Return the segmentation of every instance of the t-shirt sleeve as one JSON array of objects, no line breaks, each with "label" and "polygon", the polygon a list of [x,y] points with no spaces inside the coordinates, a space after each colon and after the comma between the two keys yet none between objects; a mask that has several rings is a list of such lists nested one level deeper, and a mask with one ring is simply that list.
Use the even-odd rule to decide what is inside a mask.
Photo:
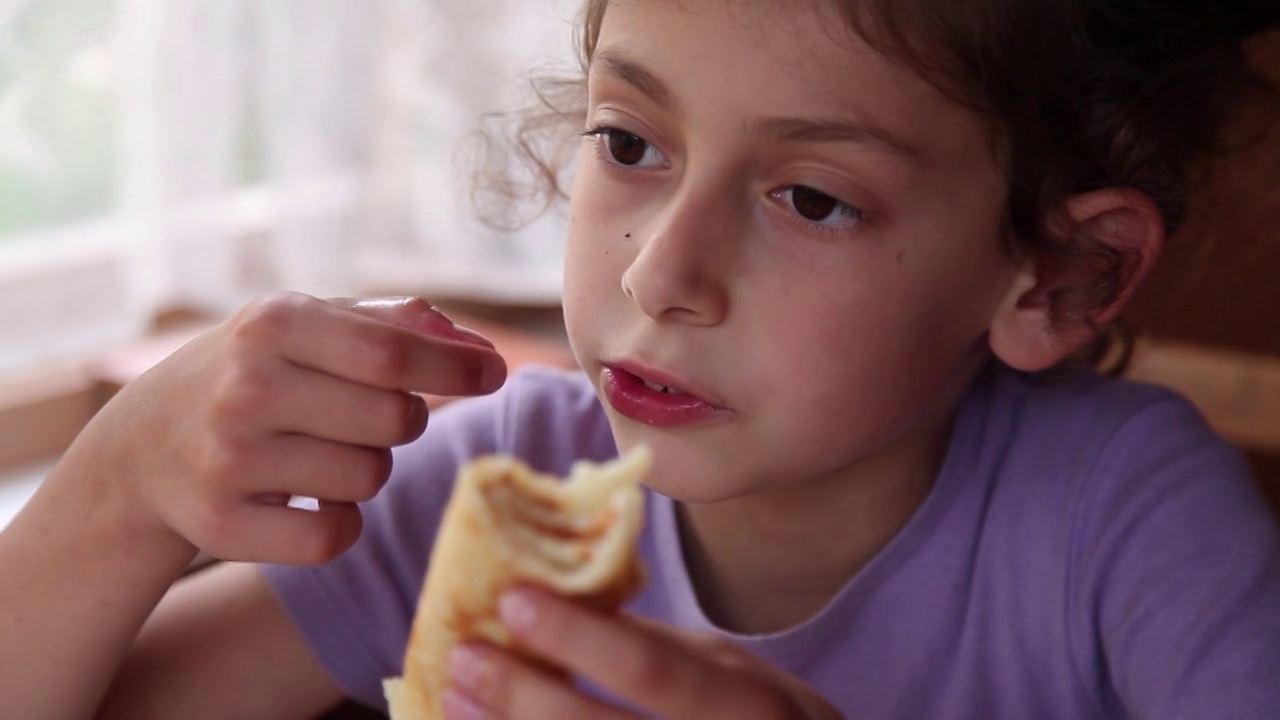
[{"label": "t-shirt sleeve", "polygon": [[1090,631],[1082,634],[1098,638],[1098,657],[1081,664],[1082,673],[1095,673],[1116,695],[1112,698],[1134,718],[1244,720],[1280,717],[1280,527],[1256,487],[1240,454],[1213,434],[1193,408],[1181,400],[1169,399],[1145,407],[1118,431],[1094,469],[1076,526],[1076,620]]},{"label": "t-shirt sleeve", "polygon": [[393,469],[388,483],[376,498],[362,505],[364,524],[360,539],[348,552],[322,567],[261,566],[266,580],[321,663],[348,697],[373,707],[385,707],[380,684],[383,678],[399,675],[412,619],[434,539],[459,466],[475,456],[497,451],[504,444],[501,435],[504,400],[510,389],[495,396],[459,401],[444,408],[431,418],[428,429],[418,441],[394,451]]}]

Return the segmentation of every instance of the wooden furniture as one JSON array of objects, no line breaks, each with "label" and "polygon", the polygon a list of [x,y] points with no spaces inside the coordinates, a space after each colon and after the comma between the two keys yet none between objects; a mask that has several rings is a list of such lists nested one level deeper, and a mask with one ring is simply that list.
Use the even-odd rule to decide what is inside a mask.
[{"label": "wooden furniture", "polygon": [[1151,352],[1136,359],[1135,376],[1169,384],[1194,399],[1217,428],[1247,451],[1263,487],[1280,510],[1280,364],[1280,30],[1251,40],[1247,48],[1256,68],[1277,86],[1277,96],[1262,99],[1243,113],[1230,143],[1235,151],[1214,161],[1208,169],[1208,186],[1194,206],[1187,225],[1171,242],[1153,277],[1135,299],[1130,316],[1149,333]]}]

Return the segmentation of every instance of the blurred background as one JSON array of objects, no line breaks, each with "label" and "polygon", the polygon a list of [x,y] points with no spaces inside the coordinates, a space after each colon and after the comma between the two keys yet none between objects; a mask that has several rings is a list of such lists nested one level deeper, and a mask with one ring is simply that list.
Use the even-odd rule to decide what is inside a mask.
[{"label": "blurred background", "polygon": [[326,296],[395,287],[509,303],[554,303],[559,293],[560,218],[553,216],[518,233],[497,233],[474,221],[457,155],[483,112],[519,106],[529,68],[570,63],[574,0],[216,0],[0,0],[0,373],[18,370],[135,337],[163,310],[180,307],[219,315],[270,289],[287,288]]},{"label": "blurred background", "polygon": [[[266,291],[285,288],[322,296],[412,292],[459,309],[495,339],[510,361],[571,364],[557,331],[565,216],[556,210],[515,232],[500,232],[478,222],[470,201],[469,140],[487,112],[518,109],[529,99],[529,71],[573,64],[572,25],[576,0],[0,0],[0,528],[95,411],[113,392],[198,331]],[[1217,429],[1247,452],[1265,489],[1280,508],[1280,121],[1272,104],[1244,112],[1235,132],[1241,151],[1210,163],[1210,183],[1153,279],[1135,301],[1132,318],[1147,331],[1128,371],[1133,378],[1172,386],[1194,400]],[[1280,84],[1280,32],[1252,40],[1248,50],[1258,69]]]},{"label": "blurred background", "polygon": [[[256,296],[281,288],[323,296],[401,293],[425,295],[492,338],[513,366],[528,362],[570,366],[558,315],[565,216],[556,210],[515,232],[500,232],[478,222],[470,200],[471,138],[485,114],[526,105],[530,70],[572,66],[574,0],[0,0],[0,530],[21,507],[81,428],[113,393],[176,347]],[[1243,150],[1210,163],[1210,182],[1154,277],[1135,301],[1132,317],[1146,331],[1128,372],[1132,378],[1167,385],[1189,396],[1221,433],[1247,453],[1265,493],[1280,510],[1280,115],[1269,105],[1248,109],[1235,132]],[[1280,84],[1280,32],[1251,41],[1248,52],[1262,72]],[[353,707],[334,717],[368,717]]]}]

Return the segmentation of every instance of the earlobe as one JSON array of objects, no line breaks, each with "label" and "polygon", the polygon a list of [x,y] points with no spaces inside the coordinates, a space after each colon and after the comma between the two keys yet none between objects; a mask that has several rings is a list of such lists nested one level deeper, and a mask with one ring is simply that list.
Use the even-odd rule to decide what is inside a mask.
[{"label": "earlobe", "polygon": [[1048,300],[1038,301],[1038,290],[1041,286],[1035,265],[1028,261],[1018,271],[996,314],[989,331],[988,341],[993,353],[1006,364],[1017,370],[1031,373],[1038,372],[1053,366],[1072,351],[1053,331],[1053,324]]},{"label": "earlobe", "polygon": [[1059,215],[1065,228],[1058,233],[1063,251],[1025,259],[992,321],[988,339],[993,353],[1009,366],[1029,373],[1049,369],[1085,346],[1118,317],[1161,253],[1165,238],[1164,222],[1154,202],[1141,192],[1125,189],[1104,189],[1071,197]]}]

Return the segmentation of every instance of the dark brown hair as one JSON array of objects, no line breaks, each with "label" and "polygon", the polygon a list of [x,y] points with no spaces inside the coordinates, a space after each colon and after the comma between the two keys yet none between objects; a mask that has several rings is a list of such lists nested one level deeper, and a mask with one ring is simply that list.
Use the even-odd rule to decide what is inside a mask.
[{"label": "dark brown hair", "polygon": [[[1009,182],[1003,243],[1010,254],[1034,259],[1041,271],[1079,279],[1054,291],[1049,298],[1053,318],[1085,319],[1116,301],[1136,261],[1122,250],[1065,227],[1058,213],[1069,196],[1104,187],[1127,187],[1146,193],[1159,208],[1170,236],[1182,225],[1198,160],[1220,149],[1221,130],[1230,113],[1265,82],[1248,67],[1241,43],[1246,36],[1275,26],[1278,2],[1266,0],[827,0],[868,44],[920,74],[952,98],[991,118]],[[586,0],[578,30],[579,69],[571,75],[543,76],[534,85],[538,101],[505,134],[488,132],[488,164],[477,177],[476,198],[482,211],[498,225],[516,222],[513,199],[539,198],[539,211],[566,197],[559,174],[570,154],[568,126],[585,121],[585,77],[609,0]],[[1097,364],[1118,345],[1122,364],[1132,340],[1130,329],[1122,322],[1098,330],[1098,338],[1068,364]],[[512,153],[523,161],[524,175],[496,171],[493,162]],[[501,148],[492,143],[502,136],[512,143]]]}]

